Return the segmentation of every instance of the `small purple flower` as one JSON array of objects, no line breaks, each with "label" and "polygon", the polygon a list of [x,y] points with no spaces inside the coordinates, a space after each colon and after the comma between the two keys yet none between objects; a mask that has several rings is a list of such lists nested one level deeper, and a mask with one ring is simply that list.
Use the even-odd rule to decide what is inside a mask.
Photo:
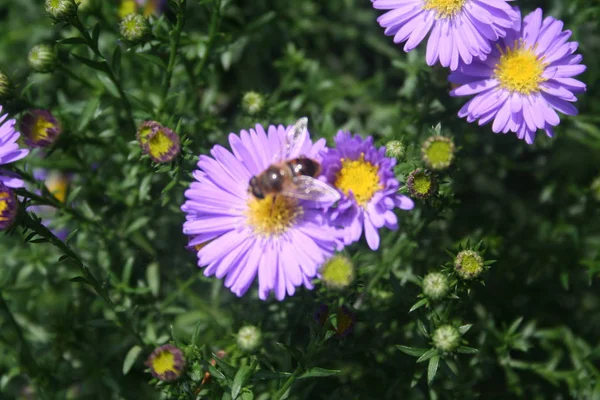
[{"label": "small purple flower", "polygon": [[[14,129],[15,125],[15,119],[6,120],[7,114],[2,115],[2,106],[0,106],[0,166],[17,161],[28,155],[29,150],[20,148],[17,142],[20,136],[20,133]],[[0,168],[0,183],[1,183],[10,188],[19,188],[24,186],[24,182],[15,174],[9,171]]]},{"label": "small purple flower", "polygon": [[492,42],[504,37],[518,18],[518,13],[508,4],[508,0],[372,0],[374,8],[389,11],[378,18],[378,22],[385,30],[385,35],[394,36],[394,43],[406,42],[403,51],[410,52],[431,32],[427,44],[426,61],[429,66],[433,65],[439,60],[442,66],[455,70],[459,64],[459,60],[469,65],[475,58],[483,58],[492,51]]},{"label": "small purple flower", "polygon": [[165,382],[172,382],[178,379],[183,373],[186,365],[186,361],[182,351],[177,347],[171,344],[167,344],[156,348],[149,356],[145,363],[154,377]]},{"label": "small purple flower", "polygon": [[0,184],[0,231],[5,230],[11,226],[15,219],[17,215],[18,209],[18,203],[15,195],[13,191],[8,187],[1,183]]},{"label": "small purple flower", "polygon": [[[185,194],[187,200],[181,209],[187,214],[183,232],[191,237],[189,248],[205,243],[197,252],[199,266],[204,267],[205,276],[215,275],[220,279],[225,279],[225,286],[238,296],[244,295],[258,275],[259,297],[264,301],[272,290],[278,300],[283,300],[286,295],[293,295],[300,284],[312,290],[311,279],[315,277],[321,264],[341,246],[341,242],[334,228],[328,225],[322,210],[315,204],[285,196],[268,194],[261,200],[249,193],[249,182],[252,177],[260,174],[274,162],[274,156],[279,153],[291,127],[269,126],[266,131],[261,125],[256,125],[255,129],[241,131],[240,135],[230,134],[229,141],[233,154],[218,144],[211,149],[211,157],[200,155],[199,170],[194,171],[195,180]],[[318,160],[319,151],[325,147],[325,139],[313,143],[307,134],[305,140],[291,150],[288,159],[296,158],[301,155]]]},{"label": "small purple flower", "polygon": [[60,124],[56,118],[47,110],[35,109],[27,112],[21,121],[20,128],[22,134],[23,134],[25,142],[29,147],[47,147],[53,144],[62,131]]},{"label": "small purple flower", "polygon": [[477,120],[480,126],[493,120],[492,129],[495,133],[516,132],[518,139],[524,139],[529,144],[533,143],[537,129],[543,129],[549,137],[553,137],[553,127],[558,125],[560,121],[557,111],[567,115],[577,115],[577,109],[571,104],[577,100],[575,94],[586,91],[586,85],[573,77],[582,73],[587,68],[580,64],[582,56],[574,53],[578,46],[578,42],[569,42],[571,31],[563,31],[563,23],[551,17],[542,18],[542,10],[538,8],[523,19],[522,28],[518,22],[514,30],[496,44],[494,51],[483,61],[475,61],[469,65],[462,65],[448,77],[451,83],[462,85],[450,92],[454,96],[476,95],[461,108],[458,115],[466,118],[469,123]]},{"label": "small purple flower", "polygon": [[172,161],[180,152],[180,141],[179,137],[175,132],[155,121],[146,121],[138,127],[137,139],[141,146],[144,153],[148,155],[155,163],[167,163]]},{"label": "small purple flower", "polygon": [[359,135],[352,136],[349,132],[339,131],[334,139],[336,146],[323,152],[322,157],[322,164],[323,174],[329,183],[340,191],[342,197],[336,208],[331,208],[328,212],[330,221],[333,225],[343,227],[344,243],[349,244],[360,239],[364,228],[366,240],[372,250],[378,249],[380,241],[378,228],[386,227],[393,230],[398,228],[397,217],[393,211],[395,207],[405,210],[411,210],[414,206],[413,201],[406,196],[398,194],[399,184],[394,174],[393,168],[396,161],[385,156],[386,151],[385,147],[376,148],[373,143],[373,138],[362,139]]}]

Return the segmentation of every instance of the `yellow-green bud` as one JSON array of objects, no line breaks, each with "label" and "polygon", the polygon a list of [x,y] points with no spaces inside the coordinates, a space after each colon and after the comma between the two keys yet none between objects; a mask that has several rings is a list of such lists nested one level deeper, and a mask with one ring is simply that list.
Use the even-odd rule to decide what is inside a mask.
[{"label": "yellow-green bud", "polygon": [[57,62],[57,56],[55,48],[53,46],[44,44],[40,44],[33,47],[30,51],[28,57],[28,62],[30,67],[35,71],[41,73],[47,73],[51,72],[56,68]]},{"label": "yellow-green bud", "polygon": [[265,102],[262,95],[253,91],[245,93],[242,99],[242,107],[243,111],[249,115],[255,115],[262,111]]},{"label": "yellow-green bud", "polygon": [[418,169],[416,169],[410,173],[406,182],[406,185],[412,197],[422,199],[426,199],[431,197],[435,195],[437,191],[437,181],[435,177],[430,171]]},{"label": "yellow-green bud", "polygon": [[77,4],[72,0],[46,0],[45,5],[46,12],[55,20],[61,20],[65,21],[70,19],[77,15]]},{"label": "yellow-green bud", "polygon": [[444,352],[451,352],[455,350],[460,344],[461,337],[460,333],[458,329],[451,325],[442,325],[436,329],[433,333],[432,338],[433,343],[436,348]]},{"label": "yellow-green bud", "polygon": [[13,89],[12,84],[8,76],[2,71],[0,71],[0,99],[6,99],[11,97],[13,93]]},{"label": "yellow-green bud", "polygon": [[323,264],[320,272],[322,281],[329,287],[335,289],[342,289],[347,287],[354,281],[354,267],[350,259],[341,255],[335,255]]},{"label": "yellow-green bud", "polygon": [[422,144],[421,151],[421,155],[423,160],[428,167],[437,170],[442,170],[448,168],[451,164],[454,158],[454,153],[455,147],[451,138],[443,136],[435,135],[430,137]]},{"label": "yellow-green bud", "polygon": [[238,331],[237,340],[238,347],[244,352],[251,353],[257,350],[262,344],[262,335],[260,330],[257,326],[248,325],[243,327]]},{"label": "yellow-green bud", "polygon": [[462,278],[468,280],[473,279],[477,277],[483,272],[484,268],[484,261],[480,255],[476,251],[470,250],[463,250],[457,254],[454,264],[455,270],[458,275]]},{"label": "yellow-green bud", "polygon": [[406,149],[404,145],[401,141],[397,140],[389,141],[386,145],[386,155],[389,157],[397,159],[401,159],[404,157]]},{"label": "yellow-green bud", "polygon": [[423,279],[422,284],[422,288],[424,295],[432,300],[438,300],[443,299],[447,295],[449,288],[449,283],[447,278],[444,274],[437,272],[427,274]]},{"label": "yellow-green bud", "polygon": [[139,42],[146,38],[150,33],[150,25],[147,19],[143,15],[136,13],[132,13],[125,16],[122,20],[120,26],[120,31],[122,36],[126,39],[132,42]]}]

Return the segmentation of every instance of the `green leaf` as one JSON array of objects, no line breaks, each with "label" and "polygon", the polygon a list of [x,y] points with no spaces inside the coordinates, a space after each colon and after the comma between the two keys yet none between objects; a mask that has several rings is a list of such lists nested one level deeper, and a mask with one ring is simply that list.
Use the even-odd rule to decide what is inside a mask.
[{"label": "green leaf", "polygon": [[431,385],[436,375],[438,368],[440,359],[439,355],[437,355],[429,359],[427,378],[428,385]]},{"label": "green leaf", "polygon": [[146,53],[135,53],[136,55],[145,60],[153,63],[157,65],[163,69],[167,69],[167,66],[161,58],[155,55],[150,54]]},{"label": "green leaf", "polygon": [[131,369],[142,350],[142,348],[138,345],[134,345],[128,352],[124,360],[123,365],[123,375],[127,375],[127,374],[130,370]]},{"label": "green leaf", "polygon": [[74,45],[87,45],[87,43],[83,38],[79,37],[70,37],[72,38],[68,38],[57,40],[58,45],[59,44]]},{"label": "green leaf", "polygon": [[401,351],[406,354],[416,357],[420,357],[429,350],[425,348],[417,348],[400,345],[395,346]]},{"label": "green leaf", "polygon": [[478,349],[470,347],[464,346],[460,346],[457,350],[458,353],[469,354],[474,354],[478,353]]},{"label": "green leaf", "polygon": [[283,349],[286,350],[289,355],[296,360],[300,360],[304,357],[301,351],[285,344],[280,342],[275,343]]},{"label": "green leaf", "polygon": [[332,370],[316,367],[312,367],[314,368],[310,368],[298,377],[298,379],[305,379],[312,378],[327,377],[339,374],[342,371],[338,370]]},{"label": "green leaf", "polygon": [[231,395],[234,400],[238,397],[239,393],[253,371],[252,367],[244,366],[239,369],[235,375],[231,389]]},{"label": "green leaf", "polygon": [[226,378],[224,374],[213,366],[209,364],[208,367],[209,373],[212,375],[210,376],[214,378],[217,380],[226,380]]},{"label": "green leaf", "polygon": [[116,86],[112,80],[107,77],[103,72],[102,74],[98,74],[97,76],[100,81],[106,89],[109,94],[118,99],[120,96],[119,92]]},{"label": "green leaf", "polygon": [[236,368],[227,363],[221,359],[215,354],[213,352],[213,358],[215,359],[216,363],[223,372],[227,378],[232,379],[234,379],[233,378],[237,372]]},{"label": "green leaf", "polygon": [[71,282],[87,284],[89,285],[90,284],[88,280],[82,276],[77,276],[70,279]]},{"label": "green leaf", "polygon": [[439,352],[437,349],[433,348],[423,354],[417,361],[417,363],[423,362],[428,360],[433,357],[439,354]]},{"label": "green leaf", "polygon": [[285,379],[289,378],[292,374],[287,372],[274,372],[267,370],[259,370],[252,376],[252,380],[254,381],[265,380],[274,380]]},{"label": "green leaf", "polygon": [[460,326],[458,329],[462,336],[463,335],[469,331],[472,326],[472,324],[465,324],[467,325]]},{"label": "green leaf", "polygon": [[98,46],[100,30],[100,24],[99,22],[93,27],[92,32],[92,39],[93,41],[96,45],[97,48]]},{"label": "green leaf", "polygon": [[413,305],[409,311],[409,313],[421,307],[426,304],[427,304],[428,300],[427,298],[424,298],[422,299]]},{"label": "green leaf", "polygon": [[146,270],[146,276],[150,290],[155,297],[157,297],[159,293],[160,283],[160,272],[158,263],[151,263]]},{"label": "green leaf", "polygon": [[72,54],[73,57],[85,65],[91,68],[105,73],[106,71],[105,64],[102,62],[93,61],[93,60],[83,57],[80,56],[76,54]]}]

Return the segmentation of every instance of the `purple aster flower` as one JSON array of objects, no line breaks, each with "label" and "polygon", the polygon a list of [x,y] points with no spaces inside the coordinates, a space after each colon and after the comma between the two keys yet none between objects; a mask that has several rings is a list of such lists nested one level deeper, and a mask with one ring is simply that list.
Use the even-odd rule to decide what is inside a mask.
[{"label": "purple aster flower", "polygon": [[35,109],[28,112],[21,120],[20,128],[26,144],[31,147],[47,147],[53,144],[62,131],[60,124],[56,118],[47,110]]},{"label": "purple aster flower", "polygon": [[398,194],[399,184],[394,174],[393,168],[396,160],[385,157],[386,148],[381,146],[378,150],[374,145],[372,136],[364,140],[358,135],[353,136],[348,132],[339,131],[334,140],[337,147],[323,151],[322,162],[323,174],[329,183],[338,189],[343,196],[336,208],[332,208],[328,211],[330,222],[334,225],[344,227],[344,244],[349,244],[360,239],[364,228],[367,243],[372,250],[378,249],[380,240],[377,228],[397,229],[398,225],[397,218],[393,210],[396,206],[404,210],[411,210],[414,206],[413,201],[406,196]]},{"label": "purple aster flower", "polygon": [[155,121],[144,121],[139,127],[137,133],[137,139],[141,146],[144,153],[148,155],[155,163],[165,163],[173,161],[180,151],[180,141],[179,137],[175,132]]},{"label": "purple aster flower", "polygon": [[[2,115],[2,106],[0,106],[0,165],[8,164],[24,158],[29,152],[29,150],[19,148],[17,141],[20,137],[20,133],[14,129],[15,125],[15,119],[6,120],[7,114]],[[9,171],[0,168],[0,182],[6,186],[12,188],[24,187],[24,182],[15,174]]]},{"label": "purple aster flower", "polygon": [[16,197],[14,193],[11,189],[0,182],[0,231],[4,230],[10,227],[14,221],[17,215],[18,209],[18,203]]},{"label": "purple aster flower", "polygon": [[171,344],[168,344],[155,348],[144,364],[149,368],[151,373],[155,378],[165,382],[172,382],[180,378],[184,371],[186,364],[185,357],[181,349]]},{"label": "purple aster flower", "polygon": [[575,94],[586,91],[586,85],[572,77],[582,73],[587,68],[580,64],[582,56],[574,53],[579,43],[568,41],[572,31],[562,31],[563,23],[551,17],[542,18],[542,10],[538,8],[523,19],[522,27],[516,23],[515,30],[498,42],[493,52],[484,61],[475,61],[469,65],[462,65],[454,72],[450,74],[449,79],[452,83],[461,85],[450,93],[454,96],[476,95],[459,110],[459,117],[466,117],[468,122],[478,121],[480,126],[493,120],[492,129],[495,133],[516,132],[518,139],[523,139],[530,144],[534,141],[537,129],[543,129],[549,137],[553,137],[553,127],[559,124],[560,119],[556,111],[569,115],[577,115],[577,109],[571,104],[577,100]]},{"label": "purple aster flower", "polygon": [[[240,135],[230,134],[229,141],[233,154],[218,144],[211,149],[211,157],[201,155],[198,165],[199,169],[194,172],[195,181],[185,193],[187,200],[181,209],[187,214],[183,232],[191,237],[189,248],[197,247],[198,265],[205,268],[203,274],[225,280],[225,286],[238,296],[243,296],[258,275],[259,297],[264,301],[272,290],[278,300],[283,300],[286,295],[293,295],[300,284],[312,290],[311,279],[317,275],[318,269],[342,244],[334,228],[328,225],[323,212],[318,203],[301,200],[279,194],[266,194],[261,200],[249,192],[249,180],[267,170],[281,152],[292,127],[270,126],[266,130],[260,125],[256,125],[255,129],[241,131]],[[286,160],[304,156],[319,161],[319,152],[325,147],[325,139],[313,143],[307,134],[293,148],[288,150]]]},{"label": "purple aster flower", "polygon": [[394,36],[394,43],[406,42],[403,49],[408,52],[414,49],[431,30],[427,45],[426,59],[427,65],[433,65],[439,60],[442,66],[455,70],[459,64],[459,59],[468,65],[475,58],[483,58],[492,51],[492,42],[505,36],[519,17],[517,12],[508,4],[508,0],[372,0],[374,8],[389,11],[378,18],[379,24],[385,28],[385,35]]}]

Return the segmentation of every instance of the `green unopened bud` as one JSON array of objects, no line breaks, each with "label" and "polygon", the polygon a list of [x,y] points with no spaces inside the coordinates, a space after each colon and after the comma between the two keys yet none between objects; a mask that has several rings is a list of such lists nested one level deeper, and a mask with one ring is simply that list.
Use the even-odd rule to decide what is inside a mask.
[{"label": "green unopened bud", "polygon": [[120,26],[120,31],[122,36],[128,40],[132,42],[139,42],[146,38],[150,33],[150,25],[148,21],[145,17],[140,14],[136,13],[132,13],[125,16],[122,20]]},{"label": "green unopened bud", "polygon": [[423,279],[422,284],[422,288],[424,295],[432,300],[438,300],[443,299],[447,295],[449,288],[449,283],[447,278],[444,274],[437,272],[427,274]]},{"label": "green unopened bud", "polygon": [[335,255],[325,262],[321,270],[321,278],[328,287],[336,289],[342,289],[349,286],[354,279],[354,267],[350,259],[341,255]]},{"label": "green unopened bud", "polygon": [[79,10],[84,11],[90,9],[92,5],[92,0],[75,0],[75,2],[77,5]]},{"label": "green unopened bud", "polygon": [[455,147],[451,138],[443,136],[436,135],[430,137],[422,144],[421,151],[421,155],[423,160],[428,167],[437,170],[447,169],[451,164],[454,158],[454,153]]},{"label": "green unopened bud", "polygon": [[59,20],[65,21],[70,19],[77,15],[77,4],[72,0],[46,0],[45,5],[46,12],[55,20]]},{"label": "green unopened bud", "polygon": [[41,73],[47,73],[51,72],[56,68],[57,62],[57,56],[55,48],[53,46],[44,44],[40,44],[33,47],[30,51],[28,57],[28,62],[30,67],[35,71]]},{"label": "green unopened bud", "polygon": [[389,157],[397,159],[401,159],[404,157],[406,149],[404,145],[401,141],[395,140],[391,141],[386,144],[386,155]]},{"label": "green unopened bud", "polygon": [[248,325],[241,328],[238,333],[237,338],[237,343],[239,348],[243,351],[249,353],[255,352],[262,344],[262,335],[260,330],[257,326]]},{"label": "green unopened bud", "polygon": [[436,194],[437,190],[437,181],[435,177],[430,171],[418,169],[416,169],[410,173],[407,180],[406,185],[411,195],[416,198],[422,199],[426,199],[431,197]]},{"label": "green unopened bud", "polygon": [[451,352],[455,350],[460,344],[461,337],[460,333],[458,329],[451,325],[442,325],[433,332],[432,339],[434,346],[438,349],[444,352]]},{"label": "green unopened bud", "polygon": [[252,91],[245,93],[242,99],[242,108],[244,112],[250,115],[255,115],[259,113],[263,109],[265,101],[262,95],[256,92]]},{"label": "green unopened bud", "polygon": [[8,76],[2,71],[0,71],[0,99],[6,99],[12,97],[13,91],[12,83],[11,82]]},{"label": "green unopened bud", "polygon": [[484,261],[480,255],[476,251],[470,250],[463,250],[457,254],[454,264],[456,273],[462,278],[468,280],[473,279],[477,277],[483,272],[484,268]]},{"label": "green unopened bud", "polygon": [[599,175],[592,183],[591,188],[593,197],[599,202],[600,202],[600,177]]}]

